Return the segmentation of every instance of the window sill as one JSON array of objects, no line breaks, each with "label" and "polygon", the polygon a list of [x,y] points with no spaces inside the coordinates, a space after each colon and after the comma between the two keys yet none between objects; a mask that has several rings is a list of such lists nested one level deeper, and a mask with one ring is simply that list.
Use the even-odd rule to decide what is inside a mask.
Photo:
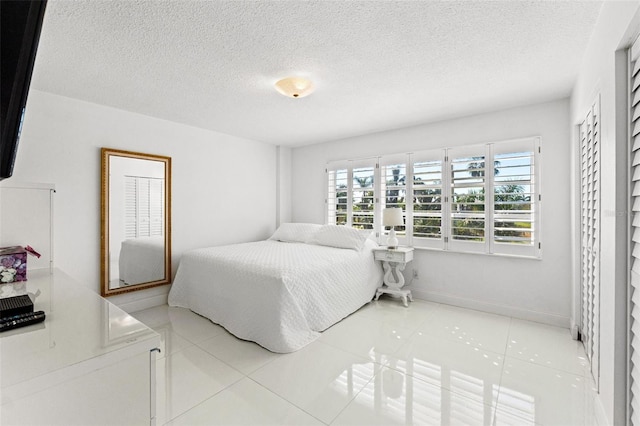
[{"label": "window sill", "polygon": [[515,258],[529,260],[538,261],[542,261],[542,256],[530,256],[513,254],[497,253],[475,252],[471,251],[451,250],[445,250],[437,248],[409,246],[408,246],[413,248],[417,251],[432,251],[446,253],[466,254],[475,255],[479,255],[493,257]]}]

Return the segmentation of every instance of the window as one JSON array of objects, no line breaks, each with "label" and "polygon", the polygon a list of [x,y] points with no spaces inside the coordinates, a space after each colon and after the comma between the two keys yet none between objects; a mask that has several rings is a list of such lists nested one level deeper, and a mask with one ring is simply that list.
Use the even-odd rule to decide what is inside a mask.
[{"label": "window", "polygon": [[450,185],[449,195],[450,205],[449,217],[450,229],[449,244],[451,249],[466,251],[484,251],[487,233],[486,224],[487,205],[485,205],[486,183],[485,153],[486,147],[478,147],[448,149]]},{"label": "window", "polygon": [[375,195],[374,182],[375,184],[375,165],[368,165],[366,166],[357,167],[352,170],[353,175],[351,180],[353,184],[351,191],[352,197],[352,227],[362,229],[374,229]]},{"label": "window", "polygon": [[505,144],[494,144],[492,147],[494,163],[494,175],[492,184],[493,208],[492,233],[492,245],[491,252],[498,253],[529,255],[537,249],[536,245],[539,239],[539,230],[536,225],[539,221],[539,213],[540,197],[536,180],[536,169],[538,165],[536,161],[537,144],[533,145],[527,140]]},{"label": "window", "polygon": [[328,223],[339,225],[347,225],[348,211],[348,171],[346,164],[342,167],[336,164],[336,168],[332,170],[327,170],[329,185],[329,193],[328,198],[332,201],[328,203]]},{"label": "window", "polygon": [[443,170],[444,150],[438,150],[411,154],[412,184],[412,213],[411,218],[413,245],[419,247],[444,248],[444,238],[445,234],[443,218],[444,201],[442,192],[443,184]]},{"label": "window", "polygon": [[[380,159],[380,185],[379,189],[380,211],[385,208],[402,208],[405,225],[396,227],[396,235],[401,245],[407,245],[407,228],[411,228],[407,224],[407,201],[408,197],[407,192],[407,154],[402,155],[388,156]],[[383,236],[389,233],[382,225],[381,219],[378,234]]]},{"label": "window", "polygon": [[368,160],[354,161],[347,161],[332,163],[327,167],[328,190],[327,199],[327,223],[348,226],[361,229],[375,229],[377,217],[376,211],[377,205],[375,194],[375,186],[378,167],[377,158]]},{"label": "window", "polygon": [[386,156],[365,160],[330,163],[327,168],[328,180],[327,212],[329,223],[340,224],[365,229],[374,229],[381,243],[387,231],[382,227],[381,214],[385,207],[403,208],[405,226],[396,228],[401,244],[454,251],[531,256],[540,256],[539,225],[539,211],[541,200],[537,178],[539,167],[539,137],[519,140]]}]

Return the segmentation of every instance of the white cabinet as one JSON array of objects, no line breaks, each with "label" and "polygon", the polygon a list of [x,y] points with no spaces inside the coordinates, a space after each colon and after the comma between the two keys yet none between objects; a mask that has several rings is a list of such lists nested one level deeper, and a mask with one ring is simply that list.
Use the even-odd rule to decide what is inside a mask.
[{"label": "white cabinet", "polygon": [[27,283],[0,285],[0,297],[29,293],[35,300],[35,311],[44,310],[47,318],[41,323],[0,333],[0,425],[24,424],[70,425],[115,424],[154,424],[156,349],[161,342],[158,334],[97,294],[82,286],[60,271],[37,270],[29,271]]}]

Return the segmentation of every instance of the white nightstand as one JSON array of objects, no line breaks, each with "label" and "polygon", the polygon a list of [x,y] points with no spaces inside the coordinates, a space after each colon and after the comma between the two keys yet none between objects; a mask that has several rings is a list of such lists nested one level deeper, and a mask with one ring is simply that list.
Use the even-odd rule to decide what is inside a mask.
[{"label": "white nightstand", "polygon": [[405,283],[404,277],[402,273],[407,263],[413,260],[413,253],[414,249],[409,247],[399,247],[395,249],[381,248],[374,249],[374,259],[383,262],[383,267],[385,272],[383,280],[384,285],[377,289],[375,299],[376,301],[383,294],[390,294],[402,297],[404,306],[408,306],[408,300],[412,302],[412,295],[410,289],[402,289]]}]

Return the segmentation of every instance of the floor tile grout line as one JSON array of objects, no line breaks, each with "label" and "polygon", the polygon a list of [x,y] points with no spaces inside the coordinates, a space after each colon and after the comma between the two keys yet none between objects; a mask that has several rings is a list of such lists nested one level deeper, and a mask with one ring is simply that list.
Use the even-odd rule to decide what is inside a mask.
[{"label": "floor tile grout line", "polygon": [[[589,370],[585,366],[581,366],[579,373],[562,368],[557,367],[553,367],[521,357],[513,355],[509,355],[508,352],[509,347],[508,346],[511,340],[511,328],[514,321],[522,321],[531,322],[537,325],[539,325],[560,328],[552,325],[544,324],[531,321],[523,320],[511,317],[510,329],[507,341],[507,346],[505,354],[505,359],[507,357],[539,366],[552,369],[561,372],[578,376],[585,378],[585,379],[589,377]],[[580,341],[574,341],[578,343]]]},{"label": "floor tile grout line", "polygon": [[501,369],[499,382],[497,387],[495,405],[493,409],[492,424],[495,424],[495,420],[498,414],[498,409],[500,402],[500,395],[502,391],[502,385],[506,366],[507,354],[509,343],[511,336],[511,330],[513,321],[513,317],[509,317],[509,323],[507,337],[504,350]]},{"label": "floor tile grout line", "polygon": [[505,356],[505,362],[507,358],[519,361],[525,363],[533,365],[560,373],[566,374],[582,378],[583,380],[587,380],[588,378],[587,376],[570,371],[559,368],[548,366],[543,364],[520,358],[512,356]]},{"label": "floor tile grout line", "polygon": [[333,418],[327,425],[331,426],[346,409],[354,402],[357,397],[375,378],[379,374],[384,370],[385,366],[378,364],[380,367],[378,371],[374,373],[367,383],[363,386],[360,389],[348,402]]},{"label": "floor tile grout line", "polygon": [[226,366],[239,373],[241,377],[239,379],[235,380],[222,388],[209,397],[192,407],[180,414],[172,418],[165,422],[165,424],[170,422],[174,420],[201,404],[205,401],[217,395],[221,392],[228,389],[237,383],[244,378],[249,377],[245,374],[207,351],[196,344],[192,344],[192,345],[181,349],[174,352],[165,356],[165,363],[169,361],[169,358],[185,350],[195,347],[200,350],[211,356]]},{"label": "floor tile grout line", "polygon": [[312,414],[292,401],[288,400],[287,398],[271,389],[267,387],[250,376],[246,376],[247,379],[250,380],[256,384],[270,393],[281,399],[287,403],[295,407],[311,417],[315,419],[321,423],[328,426],[329,424],[323,421]]},{"label": "floor tile grout line", "polygon": [[[249,377],[248,376],[256,372],[262,368],[266,366],[277,359],[279,359],[275,357],[258,367],[247,373],[240,370],[224,360],[214,354],[210,352],[199,344],[193,344],[198,347],[207,353],[224,363],[245,376]],[[286,354],[281,354],[269,351],[271,353],[279,355],[284,355]],[[213,339],[217,336],[212,336],[211,339]],[[268,351],[266,348],[261,348]],[[209,338],[205,340],[210,340]],[[235,336],[233,336],[236,340]]]}]

